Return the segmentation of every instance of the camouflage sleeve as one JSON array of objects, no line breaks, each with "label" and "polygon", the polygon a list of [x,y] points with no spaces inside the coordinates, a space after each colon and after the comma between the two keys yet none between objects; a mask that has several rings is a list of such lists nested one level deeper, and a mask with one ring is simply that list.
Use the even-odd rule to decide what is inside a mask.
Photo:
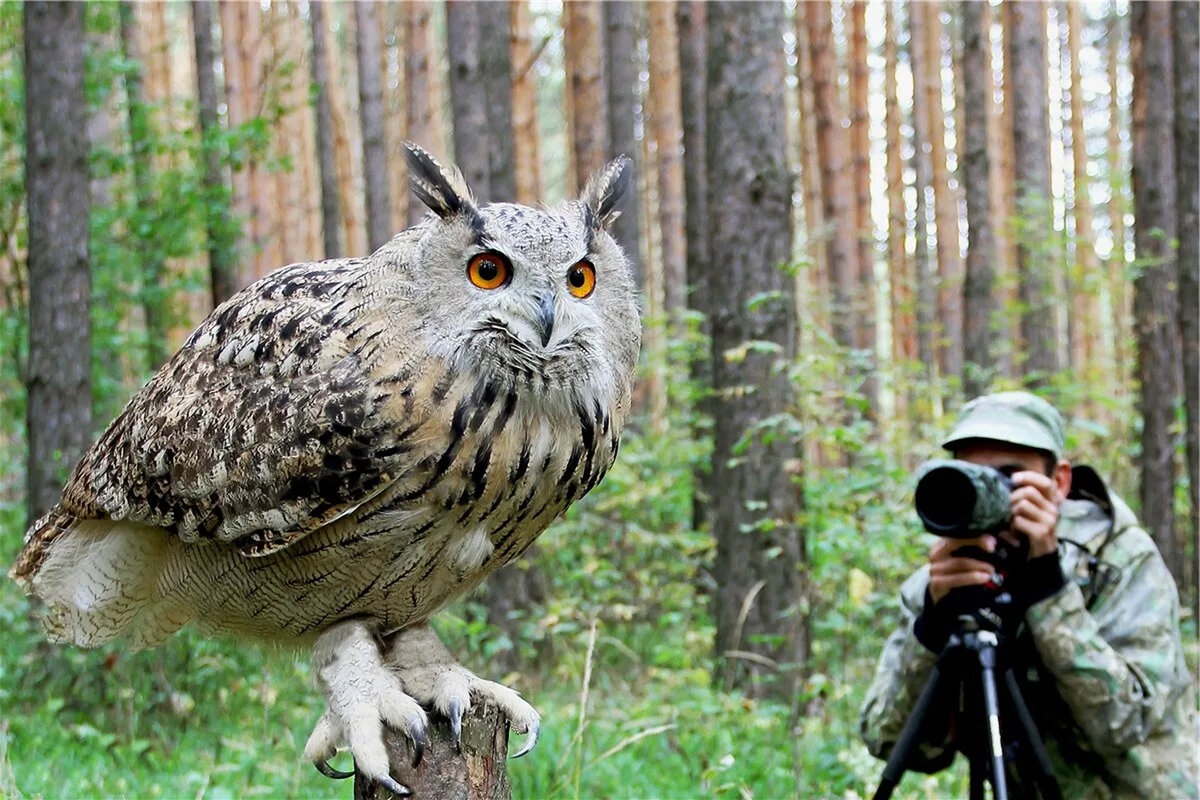
[{"label": "camouflage sleeve", "polygon": [[[905,583],[901,590],[900,605],[901,620],[897,628],[889,637],[881,654],[873,681],[870,687],[860,715],[860,734],[869,751],[876,757],[886,759],[905,725],[937,659],[936,655],[920,644],[913,633],[913,622],[923,601],[928,569],[923,567]],[[953,758],[954,752],[949,746],[949,727],[935,724],[926,724],[916,752],[907,765],[909,769],[931,772],[944,768]]]},{"label": "camouflage sleeve", "polygon": [[1189,686],[1178,630],[1179,606],[1172,578],[1148,535],[1135,527],[1119,536],[1105,553],[1105,560],[1116,566],[1119,573],[1089,612],[1079,586],[1071,581],[1057,594],[1031,607],[1025,617],[1042,660],[1095,752],[1107,757],[1118,755],[1143,742],[1161,727]]}]

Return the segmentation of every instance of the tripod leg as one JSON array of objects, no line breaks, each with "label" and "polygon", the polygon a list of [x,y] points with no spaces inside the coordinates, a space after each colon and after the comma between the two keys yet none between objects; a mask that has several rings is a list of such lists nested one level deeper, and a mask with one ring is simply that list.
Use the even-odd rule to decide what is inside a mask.
[{"label": "tripod leg", "polygon": [[1004,684],[1016,712],[1025,737],[1034,755],[1034,759],[1037,769],[1036,781],[1041,795],[1045,800],[1061,800],[1062,794],[1054,775],[1044,743],[1040,736],[1012,671],[1008,670],[1004,674]]},{"label": "tripod leg", "polygon": [[939,694],[943,676],[939,662],[934,666],[894,746],[881,776],[879,785],[871,800],[888,800],[906,770],[906,764],[911,753],[917,742],[917,738],[933,698]]},{"label": "tripod leg", "polygon": [[992,778],[995,800],[1007,800],[1006,778],[1000,728],[999,711],[994,671],[995,663],[995,653],[994,644],[981,642],[978,648],[985,709],[988,725],[988,735],[992,766]]}]

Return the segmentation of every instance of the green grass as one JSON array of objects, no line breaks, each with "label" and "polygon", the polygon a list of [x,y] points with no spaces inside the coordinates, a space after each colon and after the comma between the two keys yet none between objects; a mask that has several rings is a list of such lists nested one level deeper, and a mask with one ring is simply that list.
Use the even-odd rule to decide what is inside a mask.
[{"label": "green grass", "polygon": [[[16,587],[6,581],[0,591],[0,622],[7,632],[0,653],[0,795],[24,797],[230,798],[243,797],[349,797],[351,785],[322,778],[300,755],[305,739],[324,706],[302,657],[205,639],[187,630],[154,652],[130,653],[115,645],[92,651],[45,645]],[[559,641],[544,675],[517,676],[514,682],[544,714],[544,736],[532,755],[509,765],[516,797],[847,797],[868,794],[882,765],[870,758],[856,738],[855,718],[872,666],[865,662],[850,667],[836,687],[829,687],[819,713],[790,730],[788,708],[712,690],[706,669],[646,666],[637,652],[601,627],[595,648],[581,736],[579,705],[586,659],[586,632]],[[695,633],[676,628],[659,632],[680,647],[694,646]],[[923,796],[928,781],[914,775],[904,783]],[[467,663],[487,675],[485,664]]]}]

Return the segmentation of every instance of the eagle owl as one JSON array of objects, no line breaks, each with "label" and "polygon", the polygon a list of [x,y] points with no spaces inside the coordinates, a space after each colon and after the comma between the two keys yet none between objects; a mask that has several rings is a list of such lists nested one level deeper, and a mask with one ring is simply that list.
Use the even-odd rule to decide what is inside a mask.
[{"label": "eagle owl", "polygon": [[275,271],[219,305],[125,408],[76,466],[57,505],[33,525],[11,574],[47,603],[46,630],[54,640],[92,647],[122,636],[139,648],[155,646],[187,623],[209,632],[312,648],[315,675],[328,703],[306,746],[306,754],[327,776],[344,777],[326,764],[339,746],[348,745],[359,771],[396,792],[381,734],[385,723],[411,736],[418,759],[426,736],[426,705],[449,717],[456,733],[472,699],[491,699],[507,713],[514,731],[530,734],[520,756],[536,743],[540,717],[515,691],[475,676],[457,664],[426,623],[434,612],[522,553],[550,523],[599,482],[614,460],[629,407],[641,332],[629,262],[607,231],[630,184],[631,162],[621,156],[592,178],[579,198],[550,211],[502,202],[479,206],[458,171],[407,145],[413,191],[433,212],[367,257],[296,264]]}]

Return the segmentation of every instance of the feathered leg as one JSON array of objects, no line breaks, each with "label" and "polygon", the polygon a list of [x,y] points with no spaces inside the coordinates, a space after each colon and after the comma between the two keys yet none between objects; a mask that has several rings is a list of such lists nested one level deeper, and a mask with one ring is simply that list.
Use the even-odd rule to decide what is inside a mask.
[{"label": "feathered leg", "polygon": [[491,701],[505,713],[513,731],[529,735],[527,742],[513,757],[519,757],[529,752],[537,742],[540,729],[540,714],[515,691],[497,683],[479,678],[457,663],[428,624],[421,624],[403,630],[393,635],[387,644],[388,662],[396,671],[408,695],[449,718],[457,745],[460,747],[462,717],[471,707],[472,698]]},{"label": "feathered leg", "polygon": [[366,625],[352,621],[333,626],[317,640],[313,656],[314,673],[327,701],[328,709],[317,723],[305,747],[305,754],[323,774],[333,777],[350,777],[330,768],[327,763],[340,746],[347,745],[354,758],[356,769],[394,793],[402,795],[410,793],[391,776],[389,761],[383,738],[383,723],[405,733],[414,743],[414,764],[419,760],[427,739],[427,715],[416,700],[405,692],[395,671],[384,664],[378,640]]}]

